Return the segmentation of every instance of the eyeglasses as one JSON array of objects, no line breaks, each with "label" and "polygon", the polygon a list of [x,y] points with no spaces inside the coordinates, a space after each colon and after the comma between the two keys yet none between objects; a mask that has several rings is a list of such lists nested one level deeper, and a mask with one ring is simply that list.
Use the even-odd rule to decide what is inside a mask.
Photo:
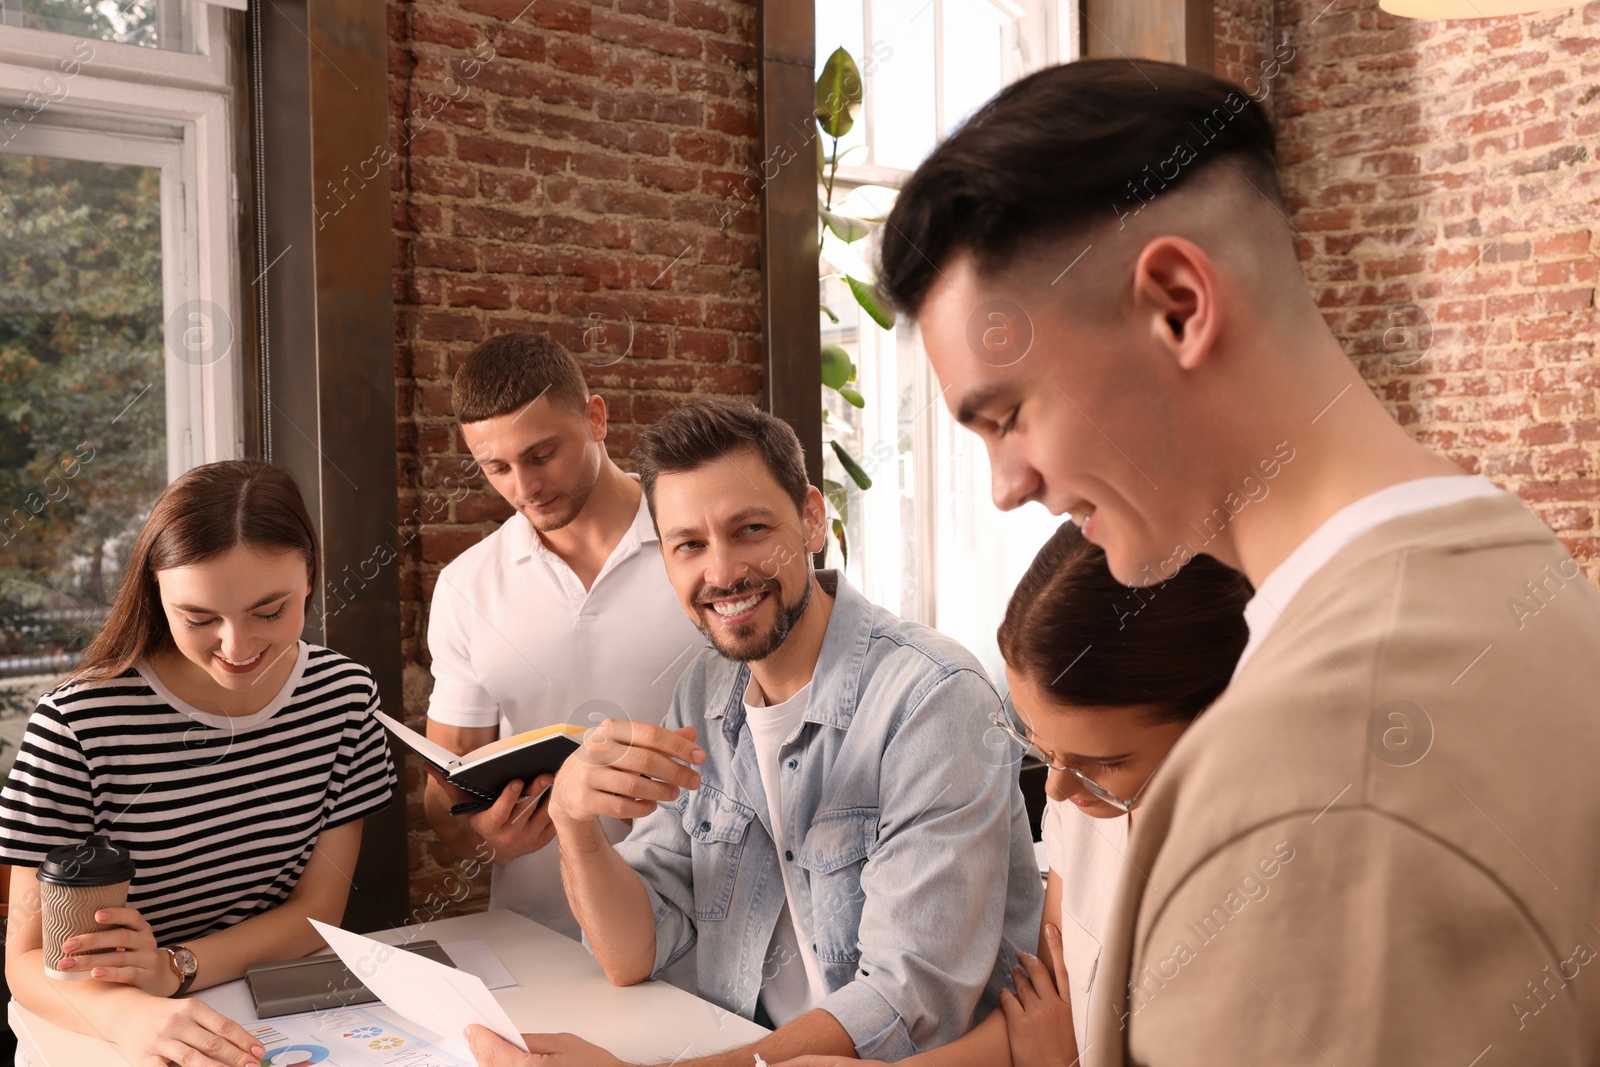
[{"label": "eyeglasses", "polygon": [[990,716],[991,723],[1021,746],[1023,753],[1037,760],[1050,770],[1073,775],[1091,795],[1125,813],[1130,812],[1153,776],[1154,770],[1132,797],[1125,799],[1111,792],[1077,768],[1056,763],[1051,754],[1046,752],[1030,739],[1026,732],[1026,724],[1022,722],[1008,696]]}]

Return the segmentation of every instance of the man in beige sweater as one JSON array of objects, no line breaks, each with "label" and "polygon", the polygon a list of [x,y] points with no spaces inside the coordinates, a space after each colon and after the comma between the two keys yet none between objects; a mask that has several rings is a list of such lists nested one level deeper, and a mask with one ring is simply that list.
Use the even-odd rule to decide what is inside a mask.
[{"label": "man in beige sweater", "polygon": [[[938,149],[905,186],[884,233],[882,287],[918,324],[950,410],[988,445],[998,507],[1036,500],[1079,521],[1127,585],[1152,586],[1201,552],[1240,568],[1258,589],[1247,613],[1252,640],[1229,689],[1180,741],[1134,810],[1128,863],[1090,998],[1090,1064],[1525,1065],[1600,1064],[1600,595],[1556,539],[1517,499],[1420,447],[1386,414],[1326,326],[1308,291],[1274,173],[1273,132],[1256,100],[1207,74],[1162,63],[1085,60],[1042,72],[1007,89]],[[1393,361],[1471,357],[1471,351],[1405,350],[1406,336],[1390,334]],[[1328,280],[1352,272],[1311,247],[1303,271]]]}]

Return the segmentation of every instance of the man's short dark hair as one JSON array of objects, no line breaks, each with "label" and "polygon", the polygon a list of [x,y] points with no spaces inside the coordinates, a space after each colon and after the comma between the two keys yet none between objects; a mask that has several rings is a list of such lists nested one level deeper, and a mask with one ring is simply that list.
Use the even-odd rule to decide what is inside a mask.
[{"label": "man's short dark hair", "polygon": [[580,364],[562,344],[542,335],[526,332],[502,334],[482,343],[468,355],[452,381],[452,405],[458,420],[468,425],[517,411],[546,394],[551,405],[581,410],[589,395]]},{"label": "man's short dark hair", "polygon": [[1202,70],[1150,60],[1090,59],[1044,69],[1003,89],[928,157],[906,183],[891,212],[881,241],[879,285],[896,307],[915,315],[942,267],[957,253],[972,253],[978,273],[991,276],[1040,245],[1135,214],[1146,203],[1220,159],[1234,160],[1262,194],[1282,202],[1275,174],[1275,138],[1266,110],[1237,86]]},{"label": "man's short dark hair", "polygon": [[659,419],[641,434],[633,453],[644,492],[654,518],[654,491],[659,475],[692,471],[742,449],[754,451],[803,514],[809,488],[803,448],[790,424],[748,402],[709,397],[693,397]]}]

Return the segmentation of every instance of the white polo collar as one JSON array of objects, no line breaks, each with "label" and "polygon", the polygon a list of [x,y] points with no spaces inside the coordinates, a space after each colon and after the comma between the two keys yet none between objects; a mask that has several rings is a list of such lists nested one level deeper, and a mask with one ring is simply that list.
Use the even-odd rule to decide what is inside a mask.
[{"label": "white polo collar", "polygon": [[[516,563],[524,562],[537,553],[547,560],[560,560],[559,556],[547,547],[527,517],[518,510],[503,527],[503,546],[507,562]],[[645,497],[641,492],[638,509],[631,525],[612,553],[612,560],[619,561],[632,555],[645,544],[659,540]],[[638,481],[637,474],[628,474],[628,478]]]}]

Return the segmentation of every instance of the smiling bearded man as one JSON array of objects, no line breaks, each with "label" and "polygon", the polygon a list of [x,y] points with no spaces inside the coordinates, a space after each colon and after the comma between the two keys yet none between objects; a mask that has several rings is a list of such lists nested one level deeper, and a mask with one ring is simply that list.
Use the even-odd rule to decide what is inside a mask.
[{"label": "smiling bearded man", "polygon": [[[1043,896],[1017,776],[1016,752],[986,744],[987,714],[1000,700],[974,657],[948,637],[872,606],[834,571],[814,571],[810,556],[825,544],[823,498],[807,481],[800,442],[786,423],[747,404],[696,399],[645,431],[635,453],[671,582],[686,612],[712,641],[681,677],[665,727],[622,721],[604,724],[558,774],[551,803],[569,899],[594,955],[615,984],[651,979],[697,944],[700,996],[777,1030],[754,1045],[691,1063],[748,1067],[754,1052],[772,1062],[809,1052],[897,1060],[956,1038],[997,1004],[1019,950],[1031,945],[1038,928]],[[547,1067],[619,1063],[603,1051],[570,1037],[532,1035],[527,1042]],[[533,1063],[488,1033],[474,1033],[480,1062]],[[613,847],[597,827],[599,816],[639,819],[630,838]]]}]

